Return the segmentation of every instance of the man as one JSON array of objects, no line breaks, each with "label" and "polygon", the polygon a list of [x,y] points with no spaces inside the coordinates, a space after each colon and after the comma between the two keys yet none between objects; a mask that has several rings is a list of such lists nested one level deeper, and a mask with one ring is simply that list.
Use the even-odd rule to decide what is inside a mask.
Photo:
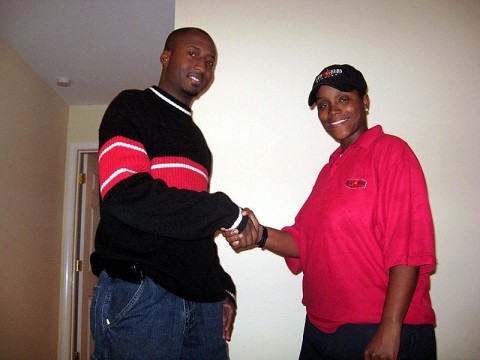
[{"label": "man", "polygon": [[237,229],[247,236],[258,237],[257,232],[250,219],[224,193],[208,193],[211,168],[211,153],[200,130],[194,123],[191,116],[191,106],[196,97],[208,88],[213,78],[217,55],[215,44],[207,33],[198,28],[182,28],[170,33],[160,58],[162,69],[159,85],[143,90],[126,90],[119,94],[108,107],[99,129],[99,172],[101,199],[101,218],[96,236],[96,248],[91,257],[92,268],[99,278],[91,308],[91,324],[95,347],[94,359],[227,359],[226,340],[230,341],[235,313],[235,287],[231,277],[221,268],[214,239],[215,232],[222,228]]}]

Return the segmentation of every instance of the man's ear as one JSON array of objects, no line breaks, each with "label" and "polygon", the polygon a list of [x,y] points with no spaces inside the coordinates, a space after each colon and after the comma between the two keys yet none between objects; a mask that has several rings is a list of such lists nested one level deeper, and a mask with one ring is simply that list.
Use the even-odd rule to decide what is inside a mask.
[{"label": "man's ear", "polygon": [[170,57],[170,51],[163,51],[160,57],[160,61],[163,66],[167,65]]}]

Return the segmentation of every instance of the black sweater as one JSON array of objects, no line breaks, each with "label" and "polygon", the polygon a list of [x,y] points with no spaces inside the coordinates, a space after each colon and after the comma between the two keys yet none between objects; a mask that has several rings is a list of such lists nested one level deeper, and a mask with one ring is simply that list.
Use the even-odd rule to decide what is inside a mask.
[{"label": "black sweater", "polygon": [[201,131],[193,122],[189,108],[155,86],[145,90],[126,90],[119,94],[109,106],[103,118],[99,132],[99,172],[101,195],[101,219],[96,233],[95,256],[106,259],[126,260],[140,263],[149,277],[170,292],[189,301],[208,302],[223,300],[228,293],[235,294],[235,287],[231,278],[221,267],[213,234],[222,227],[229,228],[234,225],[242,231],[247,219],[241,217],[238,206],[231,201],[228,196],[220,192],[212,194],[208,192],[212,161],[210,151]]}]

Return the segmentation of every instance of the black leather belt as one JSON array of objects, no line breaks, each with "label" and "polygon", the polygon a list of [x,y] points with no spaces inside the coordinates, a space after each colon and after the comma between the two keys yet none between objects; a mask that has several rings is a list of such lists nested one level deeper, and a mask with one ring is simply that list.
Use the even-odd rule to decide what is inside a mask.
[{"label": "black leather belt", "polygon": [[105,270],[110,277],[123,280],[132,283],[139,284],[146,278],[145,272],[142,266],[138,263],[112,259],[101,258],[94,253],[91,256],[91,263],[93,272],[98,276],[102,270]]}]

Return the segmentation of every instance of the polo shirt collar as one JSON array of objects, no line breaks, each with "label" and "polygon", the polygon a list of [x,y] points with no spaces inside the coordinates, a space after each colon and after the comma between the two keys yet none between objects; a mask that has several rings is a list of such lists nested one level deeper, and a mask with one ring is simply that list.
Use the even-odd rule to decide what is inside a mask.
[{"label": "polo shirt collar", "polygon": [[[352,148],[358,147],[367,148],[380,137],[384,135],[383,129],[382,129],[381,125],[377,125],[369,129],[368,129],[347,149]],[[338,159],[342,153],[342,149],[340,145],[330,156],[330,161]]]}]

